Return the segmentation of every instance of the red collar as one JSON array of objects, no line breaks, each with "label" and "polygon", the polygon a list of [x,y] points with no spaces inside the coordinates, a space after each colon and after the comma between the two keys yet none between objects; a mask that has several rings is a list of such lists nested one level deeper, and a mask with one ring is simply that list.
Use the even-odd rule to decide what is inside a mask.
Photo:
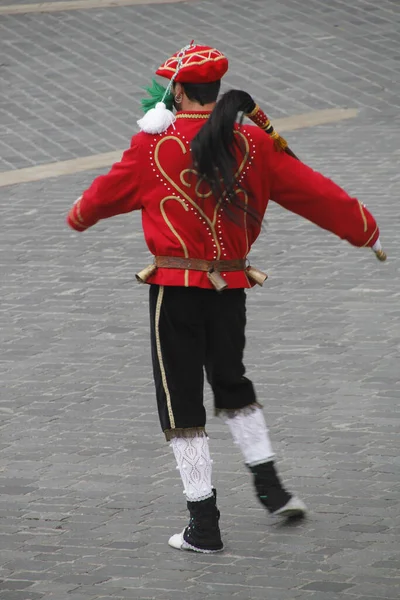
[{"label": "red collar", "polygon": [[178,111],[176,115],[177,120],[178,119],[208,119],[211,113],[211,111]]}]

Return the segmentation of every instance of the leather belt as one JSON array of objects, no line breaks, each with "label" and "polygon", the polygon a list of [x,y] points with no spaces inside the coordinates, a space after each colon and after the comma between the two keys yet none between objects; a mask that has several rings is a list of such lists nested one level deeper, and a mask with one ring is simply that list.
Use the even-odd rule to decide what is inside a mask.
[{"label": "leather belt", "polygon": [[262,286],[267,277],[265,273],[251,266],[246,266],[246,259],[222,260],[214,260],[210,261],[202,259],[166,256],[155,256],[153,264],[149,265],[140,272],[136,274],[136,278],[140,283],[144,283],[156,272],[157,268],[189,270],[205,272],[212,285],[219,293],[228,287],[227,283],[220,273],[225,272],[243,271],[247,278]]},{"label": "leather belt", "polygon": [[192,270],[196,271],[211,272],[215,271],[220,272],[225,272],[242,271],[246,269],[246,259],[222,260],[214,260],[210,261],[202,259],[167,256],[155,256],[155,266],[159,268],[176,269]]}]

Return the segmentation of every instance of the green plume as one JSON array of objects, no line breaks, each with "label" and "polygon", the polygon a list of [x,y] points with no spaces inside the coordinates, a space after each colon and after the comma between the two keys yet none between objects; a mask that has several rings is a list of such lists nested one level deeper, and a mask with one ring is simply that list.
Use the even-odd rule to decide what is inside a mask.
[{"label": "green plume", "polygon": [[153,78],[151,86],[144,88],[149,94],[151,98],[145,98],[141,100],[142,108],[145,114],[151,109],[155,107],[157,103],[162,101],[164,102],[168,110],[172,110],[173,106],[173,94],[170,92],[165,96],[164,101],[163,97],[167,89],[161,85],[155,80]]}]

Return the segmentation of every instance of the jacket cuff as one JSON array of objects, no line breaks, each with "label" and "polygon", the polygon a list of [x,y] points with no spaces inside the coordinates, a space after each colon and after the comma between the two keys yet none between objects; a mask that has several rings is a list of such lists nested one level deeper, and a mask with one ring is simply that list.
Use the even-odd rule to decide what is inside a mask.
[{"label": "jacket cuff", "polygon": [[66,221],[69,226],[73,229],[77,231],[81,232],[87,229],[87,227],[77,222],[73,214],[73,211],[71,210],[67,217]]},{"label": "jacket cuff", "polygon": [[82,195],[74,204],[67,216],[67,224],[72,228],[76,230],[81,232],[85,230],[96,223],[98,220],[92,221],[87,221],[82,217],[80,203],[81,203]]},{"label": "jacket cuff", "polygon": [[376,225],[375,229],[366,242],[363,246],[364,247],[368,247],[372,248],[372,246],[376,243],[379,238],[380,233],[379,230],[378,226]]}]

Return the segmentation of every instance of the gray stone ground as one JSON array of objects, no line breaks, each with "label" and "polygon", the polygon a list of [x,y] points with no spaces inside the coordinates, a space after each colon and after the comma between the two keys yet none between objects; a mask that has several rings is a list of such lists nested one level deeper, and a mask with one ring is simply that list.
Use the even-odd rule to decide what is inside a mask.
[{"label": "gray stone ground", "polygon": [[400,12],[398,0],[214,1],[164,6],[142,6],[0,17],[1,95],[0,164],[3,171],[125,147],[135,129],[141,91],[161,59],[192,38],[217,45],[232,58],[227,85],[248,87],[274,118],[328,107],[358,107],[360,116],[350,121],[289,133],[290,144],[305,161],[338,181],[367,204],[379,221],[389,260],[382,266],[369,251],[355,249],[293,215],[271,205],[264,232],[254,250],[252,262],[268,270],[270,278],[265,288],[249,292],[247,365],[264,405],[285,482],[305,499],[311,510],[309,520],[292,528],[273,521],[254,500],[249,477],[223,423],[212,416],[211,397],[207,396],[215,484],[219,494],[226,553],[214,556],[182,554],[167,547],[168,536],[186,525],[186,514],[180,481],[158,426],[150,368],[147,313],[147,289],[134,283],[134,272],[148,261],[137,214],[116,218],[78,236],[63,224],[69,206],[98,172],[89,172],[1,189],[0,415],[1,419],[0,600],[185,599],[376,600],[400,598],[399,384],[400,314],[399,256]]}]

